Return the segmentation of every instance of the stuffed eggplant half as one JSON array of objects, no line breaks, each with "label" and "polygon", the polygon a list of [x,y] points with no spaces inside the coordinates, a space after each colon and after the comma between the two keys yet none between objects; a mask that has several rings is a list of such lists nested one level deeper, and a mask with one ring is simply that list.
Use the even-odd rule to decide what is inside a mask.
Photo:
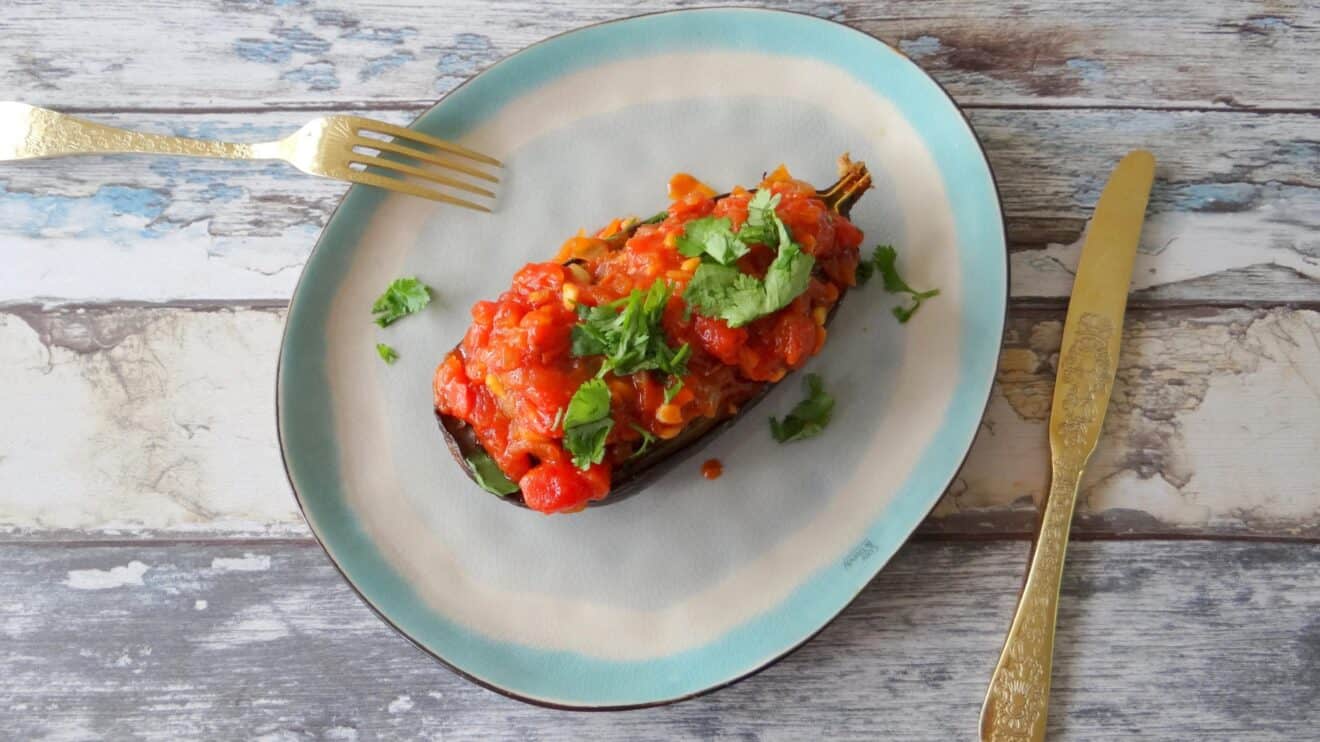
[{"label": "stuffed eggplant half", "polygon": [[855,284],[862,233],[847,219],[850,208],[872,183],[864,164],[851,162],[841,157],[839,181],[823,191],[792,177],[782,165],[752,190],[739,188],[722,195],[688,175],[678,174],[669,182],[670,207],[648,219],[617,219],[594,235],[570,237],[553,261],[528,264],[515,274],[510,288],[495,300],[472,306],[472,323],[460,344],[441,361],[433,380],[435,411],[451,452],[473,481],[506,500],[545,513],[576,512],[590,505],[617,502],[727,426],[788,374],[823,349],[830,318],[846,291]]}]

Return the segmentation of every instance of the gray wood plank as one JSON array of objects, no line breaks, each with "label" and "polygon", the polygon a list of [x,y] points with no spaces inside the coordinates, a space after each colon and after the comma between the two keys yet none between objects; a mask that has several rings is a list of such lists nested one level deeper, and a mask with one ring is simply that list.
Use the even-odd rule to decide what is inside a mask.
[{"label": "gray wood plank", "polygon": [[[33,102],[96,107],[245,107],[326,105],[335,102],[379,102],[433,98],[506,55],[547,36],[603,20],[687,6],[681,2],[649,0],[553,1],[411,0],[307,0],[179,4],[157,0],[110,0],[90,6],[77,0],[10,3],[0,25],[0,98],[29,97]],[[1320,53],[1320,11],[1314,3],[1174,0],[1143,6],[1078,0],[1066,3],[1033,0],[1006,5],[950,0],[782,0],[768,5],[844,21],[894,44],[932,72],[961,99],[978,104],[1108,105],[1299,108],[1320,106],[1315,87],[1296,83],[1307,61]],[[734,5],[765,5],[731,0]]]},{"label": "gray wood plank", "polygon": [[[796,654],[743,684],[674,707],[612,714],[559,713],[514,702],[461,681],[390,631],[353,595],[316,546],[284,544],[113,546],[3,546],[0,553],[0,723],[12,739],[535,739],[968,739],[973,734],[983,688],[1006,628],[1024,568],[1026,542],[922,543],[910,544],[842,617]],[[1074,543],[1065,580],[1051,717],[1052,740],[1290,740],[1314,738],[1320,717],[1320,545],[1251,543],[1135,541]]]}]

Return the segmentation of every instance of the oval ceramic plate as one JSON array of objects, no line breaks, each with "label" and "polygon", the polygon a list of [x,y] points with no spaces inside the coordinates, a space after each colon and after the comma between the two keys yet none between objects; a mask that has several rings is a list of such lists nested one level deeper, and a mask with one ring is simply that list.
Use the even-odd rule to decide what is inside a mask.
[{"label": "oval ceramic plate", "polygon": [[[914,64],[879,41],[842,25],[789,13],[716,9],[659,14],[599,25],[549,39],[501,62],[456,90],[415,122],[415,128],[500,156],[507,165],[496,214],[484,215],[354,186],[320,237],[290,307],[278,379],[279,432],[290,480],[311,527],[345,577],[379,614],[422,648],[480,684],[531,702],[581,708],[629,707],[681,699],[747,676],[807,640],[846,606],[897,550],[952,480],[974,438],[991,388],[1005,316],[1007,276],[1004,234],[995,183],[973,132],[946,93]],[[463,336],[474,301],[499,295],[521,264],[548,259],[578,228],[596,229],[618,215],[650,214],[666,205],[666,181],[674,171],[690,171],[719,190],[753,183],[781,162],[813,184],[831,183],[838,154],[868,162],[877,183],[852,213],[870,245],[895,244],[904,276],[915,286],[942,289],[907,325],[897,324],[878,281],[849,295],[832,325],[830,343],[810,365],[838,400],[834,422],[818,439],[781,446],[771,441],[766,417],[786,412],[802,395],[800,379],[791,377],[733,428],[635,498],[571,516],[548,517],[504,504],[471,483],[449,456],[432,414],[431,375],[441,356]],[[436,299],[426,311],[382,330],[370,320],[370,303],[393,278],[412,274],[431,285]],[[700,478],[700,459],[721,458],[726,474],[714,483]],[[395,346],[401,360],[388,367],[374,353],[377,341]]]}]

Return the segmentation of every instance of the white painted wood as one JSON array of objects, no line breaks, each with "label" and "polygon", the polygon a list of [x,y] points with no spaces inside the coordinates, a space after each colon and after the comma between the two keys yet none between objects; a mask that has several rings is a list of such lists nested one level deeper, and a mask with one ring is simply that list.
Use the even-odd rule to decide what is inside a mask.
[{"label": "white painted wood", "polygon": [[[1142,145],[1156,152],[1160,162],[1151,213],[1133,283],[1143,301],[1320,301],[1320,146],[1315,139],[1315,117],[1303,114],[1249,114],[1153,111],[973,110],[972,121],[984,139],[1003,193],[1012,247],[1012,290],[1014,297],[1055,299],[1068,295],[1083,228],[1110,167],[1128,149]],[[0,273],[0,303],[52,301],[287,299],[319,231],[345,188],[340,184],[303,175],[284,166],[215,161],[101,157],[0,164],[0,256],[8,268]],[[274,138],[292,131],[312,114],[279,111],[262,113],[97,115],[97,120],[146,130],[248,141]],[[393,122],[408,122],[416,110],[384,109],[366,113]]]},{"label": "white painted wood", "polygon": [[[119,0],[98,3],[94,12],[75,0],[11,3],[0,22],[0,97],[87,107],[181,107],[280,106],[432,99],[502,57],[544,37],[598,21],[685,6],[675,2],[612,0],[590,4],[570,1],[394,0],[334,0],[189,4]],[[1320,11],[1311,3],[1260,4],[1243,0],[1209,3],[1181,0],[1140,7],[1080,0],[1062,4],[1039,0],[1007,6],[941,0],[934,2],[789,0],[772,6],[842,20],[894,44],[930,70],[962,100],[979,104],[1041,103],[1083,105],[1318,107],[1316,88],[1296,82],[1320,46]]]},{"label": "white painted wood", "polygon": [[[69,531],[105,538],[163,536],[200,532],[225,536],[306,535],[279,461],[273,414],[273,377],[283,315],[281,310],[108,309],[0,312],[0,404],[9,422],[0,429],[0,527],[16,537],[43,538]],[[1097,533],[1243,533],[1278,536],[1320,536],[1316,452],[1319,448],[1320,313],[1308,309],[1132,311],[1106,431],[1084,484],[1081,529]],[[971,458],[926,529],[953,533],[1031,530],[1033,505],[1047,485],[1046,423],[1059,341],[1061,312],[1020,310],[1011,321],[996,393]]]},{"label": "white painted wood", "polygon": [[[1118,374],[1100,442],[1083,479],[1080,512],[1087,528],[1120,533],[1158,531],[1170,525],[1188,533],[1227,533],[1320,536],[1320,466],[1313,453],[1320,450],[1320,313],[1308,310],[1191,309],[1128,312]],[[1062,328],[1059,314],[1020,312],[1010,321],[996,388],[983,429],[964,470],[936,511],[935,525],[953,530],[1004,527],[1028,533],[1034,528],[1035,511],[1029,498],[1040,499],[1048,489],[1047,427]]]},{"label": "white painted wood", "polygon": [[250,535],[307,534],[285,481],[274,431],[274,377],[284,311],[194,311],[130,310],[115,312],[69,310],[61,313],[4,314],[0,321],[0,406],[5,418],[0,439],[0,528],[22,532],[86,528],[110,537],[152,530],[222,532]]},{"label": "white painted wood", "polygon": [[[462,681],[391,632],[355,597],[316,546],[287,544],[102,547],[7,546],[0,548],[0,620],[5,672],[0,673],[0,719],[13,739],[437,739],[456,740],[887,739],[940,741],[972,738],[987,675],[994,663],[1025,567],[1025,541],[960,544],[911,543],[836,622],[791,657],[741,684],[673,707],[608,714],[565,713],[526,706]],[[1050,720],[1052,740],[1218,740],[1237,742],[1310,739],[1320,724],[1320,545],[1139,541],[1074,543],[1063,586]]]}]

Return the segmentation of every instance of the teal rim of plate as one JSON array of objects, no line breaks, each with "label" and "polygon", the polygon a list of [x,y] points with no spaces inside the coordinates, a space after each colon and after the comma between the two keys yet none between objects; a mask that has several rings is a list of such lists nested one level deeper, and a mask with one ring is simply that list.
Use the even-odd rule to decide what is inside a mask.
[{"label": "teal rim of plate", "polygon": [[814,635],[847,606],[890,559],[932,507],[960,467],[983,416],[997,364],[1007,302],[1006,243],[996,186],[985,155],[968,122],[941,87],[914,63],[879,40],[842,24],[794,13],[753,9],[701,9],[668,12],[608,22],[552,37],[503,60],[456,89],[412,125],[439,137],[456,138],[476,127],[510,101],[540,85],[596,64],[667,53],[717,50],[755,52],[812,59],[839,67],[895,105],[918,132],[936,163],[954,213],[963,296],[957,386],[944,420],[899,492],[848,554],[857,555],[818,570],[778,605],[704,645],[668,656],[644,661],[614,661],[495,640],[464,627],[429,608],[358,524],[342,490],[326,369],[326,316],[366,225],[385,196],[375,189],[351,188],[322,233],[294,293],[287,320],[277,379],[277,414],[280,440],[290,483],[308,521],[334,563],[371,607],[408,638],[470,679],[505,694],[541,704],[579,708],[628,707],[676,701],[736,681],[775,661]]}]

